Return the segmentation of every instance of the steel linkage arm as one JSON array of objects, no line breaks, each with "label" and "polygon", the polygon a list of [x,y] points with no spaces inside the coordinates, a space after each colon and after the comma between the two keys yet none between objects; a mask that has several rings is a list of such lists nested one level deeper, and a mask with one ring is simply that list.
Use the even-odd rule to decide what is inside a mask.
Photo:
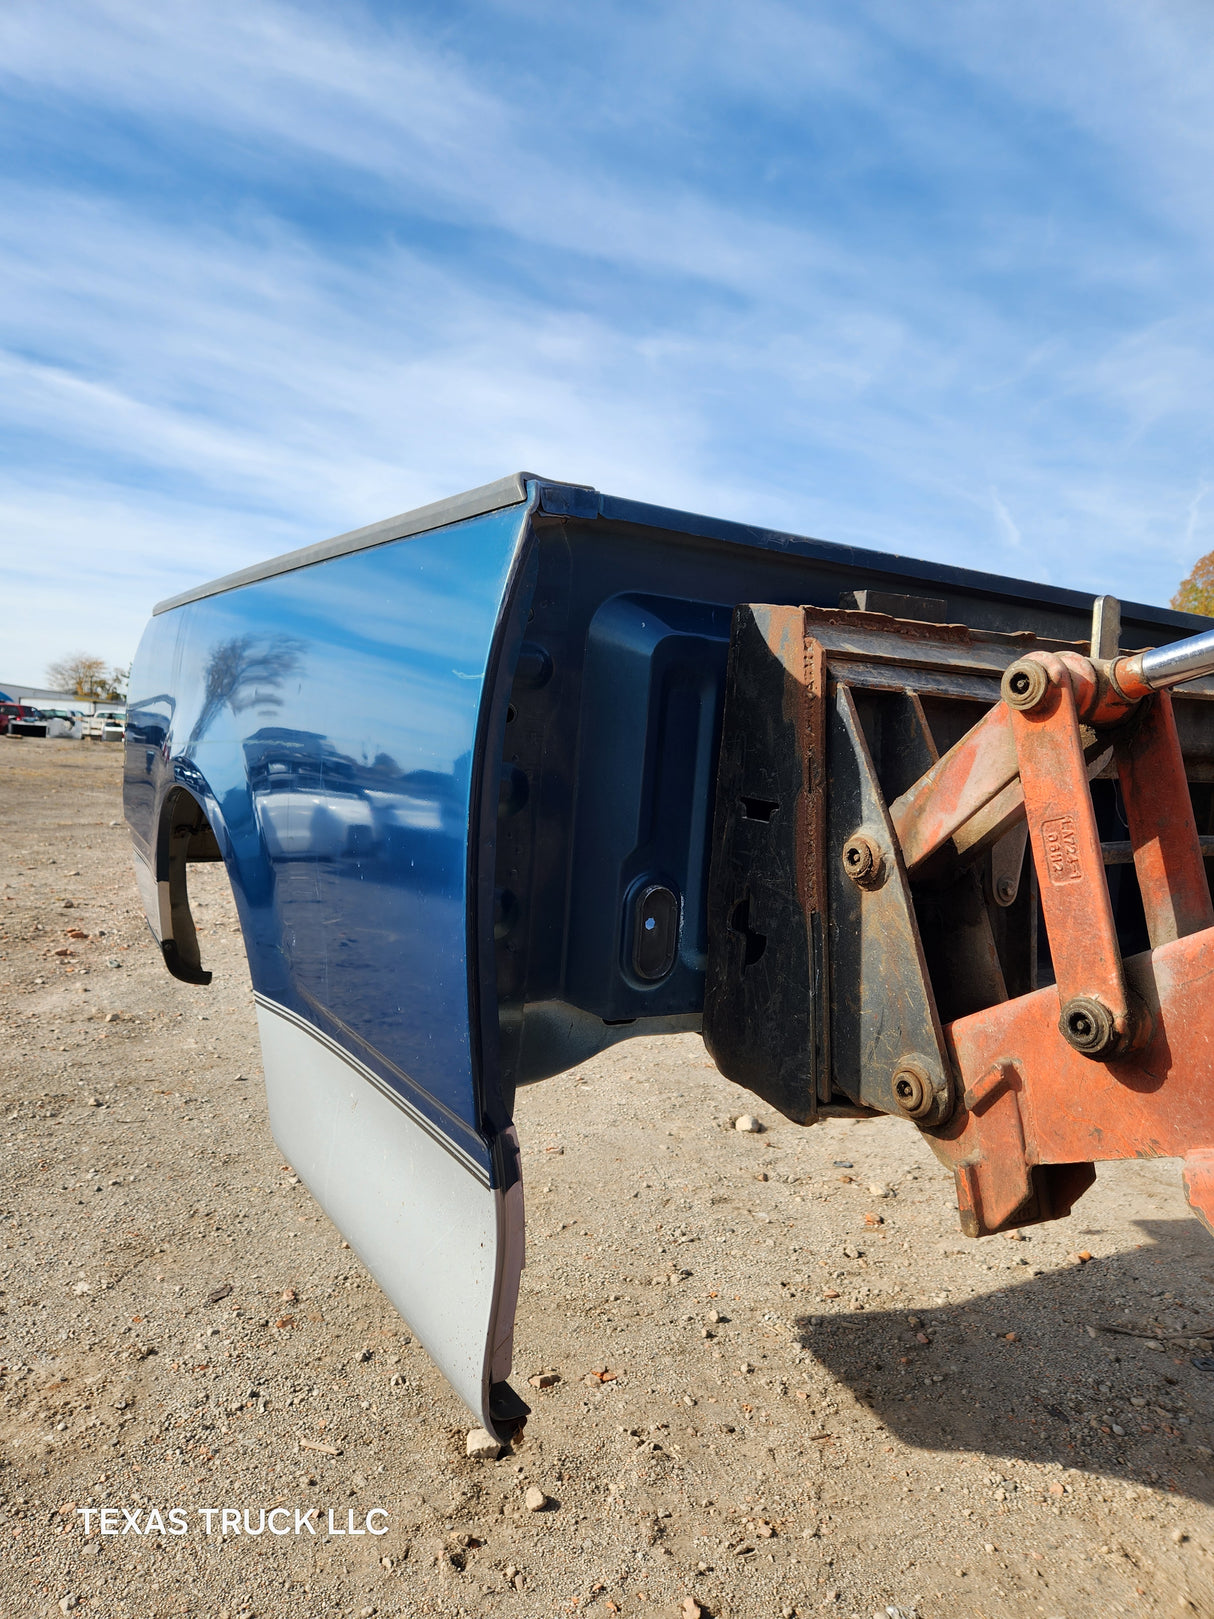
[{"label": "steel linkage arm", "polygon": [[[1204,636],[1196,664],[1189,643],[1133,658],[1087,659],[1074,654],[1032,653],[1011,666],[1002,679],[1003,701],[890,810],[895,826],[921,861],[1018,782],[1017,797],[1028,828],[1057,984],[954,1020],[945,1030],[960,1100],[948,1122],[927,1132],[938,1155],[955,1169],[963,1227],[973,1236],[1063,1213],[1093,1179],[1095,1160],[1175,1155],[1184,1159],[1186,1192],[1195,1211],[1214,1229],[1214,999],[1208,991],[1214,964],[1214,916],[1171,703],[1164,687],[1214,669],[1214,636]],[[1116,760],[1151,950],[1122,962],[1091,795],[1082,724]],[[1015,771],[1007,775],[1009,742]]]}]

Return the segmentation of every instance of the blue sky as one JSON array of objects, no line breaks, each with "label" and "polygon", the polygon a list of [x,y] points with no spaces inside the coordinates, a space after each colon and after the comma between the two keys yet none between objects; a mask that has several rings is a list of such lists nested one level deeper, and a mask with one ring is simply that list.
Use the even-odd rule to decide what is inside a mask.
[{"label": "blue sky", "polygon": [[127,662],[152,602],[189,583],[525,467],[631,496],[866,545],[1159,602],[1214,540],[1214,100],[1208,92],[1214,12],[1207,4],[1040,0],[847,4],[594,3],[284,4],[277,0],[9,0],[0,11],[0,541],[5,609],[0,678],[38,681],[49,658],[79,647]]}]

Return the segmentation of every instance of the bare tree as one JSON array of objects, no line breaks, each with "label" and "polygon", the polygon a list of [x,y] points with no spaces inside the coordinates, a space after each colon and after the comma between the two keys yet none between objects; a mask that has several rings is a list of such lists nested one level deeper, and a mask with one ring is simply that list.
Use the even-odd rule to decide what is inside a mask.
[{"label": "bare tree", "polygon": [[47,665],[47,679],[53,687],[84,699],[103,700],[115,695],[113,677],[105,660],[84,652],[75,652]]}]

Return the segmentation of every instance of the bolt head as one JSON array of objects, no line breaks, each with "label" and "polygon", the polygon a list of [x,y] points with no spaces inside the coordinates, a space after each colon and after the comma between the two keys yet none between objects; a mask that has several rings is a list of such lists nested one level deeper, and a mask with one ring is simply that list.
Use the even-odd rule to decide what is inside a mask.
[{"label": "bolt head", "polygon": [[859,887],[872,890],[881,887],[886,878],[886,864],[883,852],[875,840],[868,833],[856,832],[845,844],[842,853],[842,863],[847,874]]}]

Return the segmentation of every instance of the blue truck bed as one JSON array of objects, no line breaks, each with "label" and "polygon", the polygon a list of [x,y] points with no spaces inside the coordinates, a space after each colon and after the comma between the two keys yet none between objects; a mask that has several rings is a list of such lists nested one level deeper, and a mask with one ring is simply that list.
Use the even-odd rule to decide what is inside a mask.
[{"label": "blue truck bed", "polygon": [[[515,1087],[561,1071],[620,1038],[701,1027],[709,943],[708,892],[730,629],[739,603],[791,604],[966,625],[978,639],[1031,635],[1053,644],[1085,639],[1093,596],[657,508],[524,473],[201,586],[157,606],[133,662],[125,748],[125,807],[143,903],[169,969],[190,985],[208,981],[189,913],[188,864],[222,858],[235,894],[255,991],[275,1138],[481,1423],[503,1434],[526,1410],[509,1385],[511,1333],[523,1248],[522,1168],[512,1121]],[[1121,643],[1127,650],[1179,639],[1205,622],[1161,608],[1124,604]]]}]

